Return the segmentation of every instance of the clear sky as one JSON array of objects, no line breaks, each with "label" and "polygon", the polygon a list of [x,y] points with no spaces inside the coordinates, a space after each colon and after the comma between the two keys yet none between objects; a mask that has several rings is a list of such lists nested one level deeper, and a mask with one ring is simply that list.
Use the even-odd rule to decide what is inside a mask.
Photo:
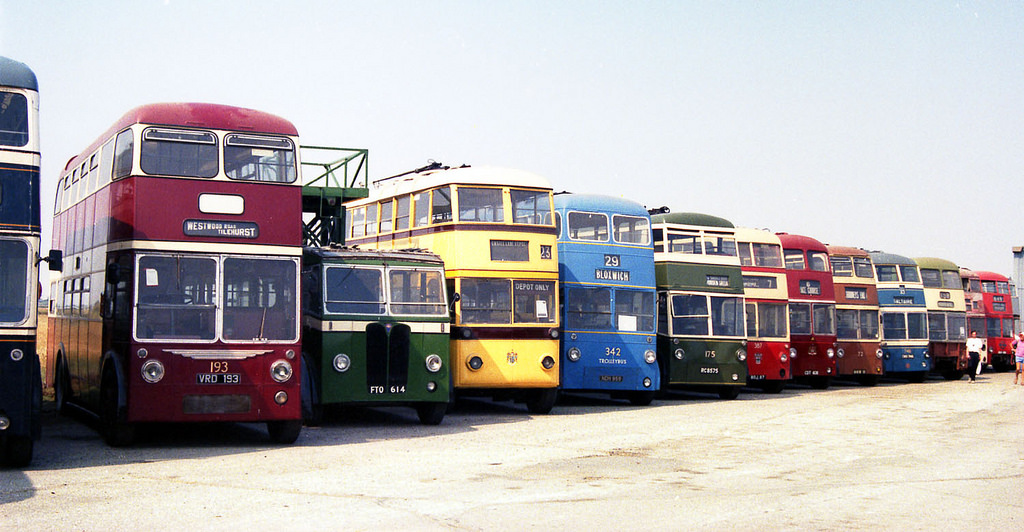
[{"label": "clear sky", "polygon": [[305,144],[369,148],[371,178],[385,177],[436,161],[522,168],[548,177],[555,189],[623,196],[648,205],[718,215],[741,225],[808,235],[827,243],[862,247],[910,256],[939,256],[970,268],[1011,274],[1012,246],[1024,243],[1024,3],[943,0],[890,2],[536,1],[215,1],[211,0],[41,1],[0,0],[0,54],[28,64],[36,72],[41,88],[44,250],[48,248],[53,189],[62,167],[132,106],[163,101],[202,101],[249,107],[277,114],[295,123]]}]

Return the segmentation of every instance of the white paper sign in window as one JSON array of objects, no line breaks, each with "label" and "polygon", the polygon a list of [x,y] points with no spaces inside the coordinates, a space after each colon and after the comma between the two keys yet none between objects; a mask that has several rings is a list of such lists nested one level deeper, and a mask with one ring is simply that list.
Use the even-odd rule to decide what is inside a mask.
[{"label": "white paper sign in window", "polygon": [[206,193],[199,196],[199,210],[204,213],[211,214],[227,214],[238,215],[244,213],[244,197],[237,195],[213,194]]}]

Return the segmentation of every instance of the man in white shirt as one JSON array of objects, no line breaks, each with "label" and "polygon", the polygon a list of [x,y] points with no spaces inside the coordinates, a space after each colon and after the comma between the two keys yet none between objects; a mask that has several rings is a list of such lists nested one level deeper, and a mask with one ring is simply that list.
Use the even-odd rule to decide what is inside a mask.
[{"label": "man in white shirt", "polygon": [[969,357],[969,361],[967,373],[969,377],[969,382],[974,384],[981,359],[981,352],[985,350],[984,340],[977,337],[977,331],[972,331],[966,343],[966,347]]}]

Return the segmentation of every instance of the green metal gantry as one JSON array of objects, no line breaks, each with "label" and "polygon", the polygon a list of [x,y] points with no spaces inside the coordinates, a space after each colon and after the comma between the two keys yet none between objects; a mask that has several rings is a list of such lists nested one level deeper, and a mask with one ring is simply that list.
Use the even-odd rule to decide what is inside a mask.
[{"label": "green metal gantry", "polygon": [[[345,208],[343,203],[356,199],[368,197],[368,150],[317,146],[301,146],[302,153],[303,181],[302,193],[303,209],[303,244],[313,246],[327,246],[333,244],[344,245]],[[329,158],[329,162],[318,162],[316,158]],[[310,179],[307,179],[307,168],[317,170],[309,170],[308,175],[316,175]]]}]

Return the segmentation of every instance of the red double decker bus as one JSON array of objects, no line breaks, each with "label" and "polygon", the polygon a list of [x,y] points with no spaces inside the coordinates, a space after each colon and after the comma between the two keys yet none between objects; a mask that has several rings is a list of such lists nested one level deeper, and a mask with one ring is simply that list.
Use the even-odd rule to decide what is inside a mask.
[{"label": "red double decker bus", "polygon": [[987,348],[988,362],[995,371],[1006,371],[1014,367],[1014,352],[1012,345],[1014,334],[1013,319],[1013,309],[1009,282],[1009,278],[998,273],[986,271],[976,271],[981,289],[982,309],[984,313],[984,333],[975,323],[971,323],[971,330],[978,330],[979,336],[984,336],[987,340]]},{"label": "red double decker bus", "polygon": [[59,180],[54,211],[52,248],[64,252],[63,270],[50,283],[49,368],[59,412],[73,405],[99,417],[103,437],[112,445],[130,445],[137,422],[266,422],[272,441],[293,443],[301,428],[300,394],[299,271],[301,252],[301,189],[296,128],[286,120],[263,112],[214,104],[150,104],[131,110],[82,153],[70,160]]},{"label": "red double decker bus", "polygon": [[796,350],[791,359],[791,370],[794,381],[801,381],[819,389],[827,389],[836,371],[835,357],[837,344],[836,315],[836,304],[833,281],[827,249],[824,244],[811,237],[779,233],[787,274],[789,297],[789,317],[791,344]]}]

